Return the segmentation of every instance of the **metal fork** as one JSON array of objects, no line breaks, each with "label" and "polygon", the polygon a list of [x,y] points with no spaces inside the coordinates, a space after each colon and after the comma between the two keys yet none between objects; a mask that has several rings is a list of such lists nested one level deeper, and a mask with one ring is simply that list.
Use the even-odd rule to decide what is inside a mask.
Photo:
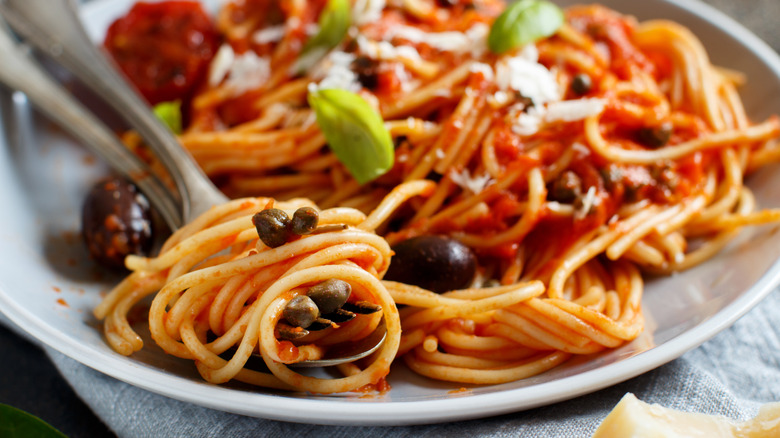
[{"label": "metal fork", "polygon": [[115,134],[42,70],[23,47],[17,43],[5,24],[0,21],[0,57],[3,61],[3,66],[0,70],[0,81],[12,88],[24,92],[32,102],[38,103],[37,108],[48,117],[56,122],[97,155],[102,157],[117,171],[136,184],[147,196],[169,226],[175,228],[181,226],[182,218],[179,202],[151,171],[148,166],[122,144]]},{"label": "metal fork", "polygon": [[[168,211],[166,219],[171,227],[175,229],[190,221],[213,206],[223,204],[227,199],[206,176],[188,152],[182,148],[170,130],[160,122],[137,93],[131,89],[105,55],[101,53],[85,32],[77,15],[75,2],[67,0],[0,0],[0,13],[10,26],[27,41],[68,69],[88,87],[116,110],[130,126],[137,130],[170,174],[176,186],[180,198],[177,202],[180,220]],[[35,89],[40,83],[34,80],[30,80],[21,85]],[[17,77],[26,75],[24,67]],[[3,63],[10,62],[3,56]]]}]

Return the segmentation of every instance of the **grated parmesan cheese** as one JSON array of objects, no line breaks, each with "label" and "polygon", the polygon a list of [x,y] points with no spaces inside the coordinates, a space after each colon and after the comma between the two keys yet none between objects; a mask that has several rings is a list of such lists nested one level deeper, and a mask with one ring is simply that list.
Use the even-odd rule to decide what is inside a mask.
[{"label": "grated parmesan cheese", "polygon": [[574,216],[575,220],[580,220],[584,218],[591,210],[596,204],[597,206],[599,200],[596,195],[596,186],[591,186],[588,190],[586,194],[583,198],[581,208],[579,208],[575,211]]},{"label": "grated parmesan cheese", "polygon": [[359,50],[364,54],[370,58],[378,60],[394,60],[399,59],[418,60],[422,58],[413,46],[394,46],[386,41],[372,41],[362,35],[358,35],[357,40]]},{"label": "grated parmesan cheese", "polygon": [[209,86],[214,87],[218,86],[229,72],[235,58],[235,54],[232,48],[229,44],[222,44],[213,58],[209,67],[208,80]]},{"label": "grated parmesan cheese", "polygon": [[407,92],[411,91],[417,87],[418,83],[417,81],[414,81],[412,76],[406,69],[403,64],[399,63],[395,63],[393,66],[393,70],[400,83],[402,91]]},{"label": "grated parmesan cheese", "polygon": [[352,10],[352,21],[359,26],[372,22],[377,21],[382,18],[382,12],[386,5],[386,0],[355,0]]},{"label": "grated parmesan cheese", "polygon": [[351,70],[351,66],[357,57],[353,54],[339,51],[333,51],[318,65],[313,74],[313,77],[320,79],[318,83],[309,83],[309,91],[315,91],[318,89],[342,89],[354,92],[359,92],[362,88],[355,73]]},{"label": "grated parmesan cheese", "polygon": [[602,113],[606,105],[606,100],[597,98],[586,98],[580,99],[548,103],[544,120],[549,122],[558,121],[571,122],[581,120]]},{"label": "grated parmesan cheese", "polygon": [[400,26],[391,30],[389,34],[388,38],[398,37],[414,43],[424,44],[430,47],[441,51],[461,53],[471,52],[477,56],[481,55],[487,49],[487,37],[489,33],[489,27],[483,23],[477,23],[465,32],[452,31],[438,32],[426,32],[414,27],[406,26]]},{"label": "grated parmesan cheese", "polygon": [[472,177],[468,169],[464,169],[459,172],[451,172],[450,177],[453,182],[462,188],[474,194],[479,194],[496,181],[488,174],[484,173],[480,175]]},{"label": "grated parmesan cheese", "polygon": [[543,122],[544,116],[543,110],[540,110],[538,107],[534,106],[527,108],[521,104],[513,106],[510,110],[509,116],[512,123],[511,128],[514,133],[523,136],[528,136],[536,134],[539,130]]},{"label": "grated parmesan cheese", "polygon": [[260,87],[263,83],[267,81],[271,74],[270,61],[267,57],[259,57],[252,50],[245,53],[236,57],[233,61],[227,76],[226,85],[237,95]]},{"label": "grated parmesan cheese", "polygon": [[530,98],[537,106],[548,102],[560,100],[561,92],[554,76],[547,68],[535,61],[531,61],[522,54],[518,56],[503,58],[496,64],[496,83],[503,90],[511,89],[520,93],[525,97]]},{"label": "grated parmesan cheese", "polygon": [[252,41],[257,44],[265,44],[280,41],[284,37],[286,30],[286,26],[283,24],[279,24],[281,25],[272,26],[259,30],[253,33],[251,37]]},{"label": "grated parmesan cheese", "polygon": [[471,65],[469,70],[474,73],[481,73],[485,79],[485,80],[493,82],[495,76],[493,70],[491,66],[485,63],[478,62]]},{"label": "grated parmesan cheese", "polygon": [[590,149],[585,145],[579,142],[574,142],[571,146],[572,149],[580,154],[584,156],[590,155]]},{"label": "grated parmesan cheese", "polygon": [[230,44],[223,44],[217,52],[209,67],[208,82],[210,86],[216,87],[225,79],[225,86],[230,88],[234,96],[259,87],[270,78],[271,71],[269,58],[259,57],[251,50],[237,57]]}]

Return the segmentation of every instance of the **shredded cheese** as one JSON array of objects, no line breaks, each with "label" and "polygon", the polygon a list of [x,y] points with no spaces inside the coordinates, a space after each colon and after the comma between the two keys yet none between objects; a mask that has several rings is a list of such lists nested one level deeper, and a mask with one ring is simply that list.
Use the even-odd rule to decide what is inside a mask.
[{"label": "shredded cheese", "polygon": [[399,59],[418,60],[422,58],[414,47],[405,45],[395,46],[386,41],[372,41],[362,35],[358,35],[357,38],[358,47],[361,52],[370,58],[378,60],[394,60]]},{"label": "shredded cheese", "polygon": [[432,48],[442,51],[460,53],[469,53],[481,55],[485,50],[487,46],[487,37],[489,33],[489,27],[481,22],[473,26],[465,32],[452,31],[440,32],[426,32],[414,27],[406,26],[400,26],[391,30],[388,36],[390,38],[397,37],[408,41],[414,43],[424,44]]},{"label": "shredded cheese", "polygon": [[495,182],[495,181],[489,174],[485,173],[475,176],[471,176],[470,172],[466,169],[463,169],[459,172],[451,172],[450,177],[453,182],[462,188],[474,194],[479,194],[489,186]]},{"label": "shredded cheese", "polygon": [[474,73],[481,73],[486,80],[492,82],[495,77],[493,70],[491,66],[485,63],[475,63],[470,66],[470,71]]},{"label": "shredded cheese", "polygon": [[596,186],[591,186],[588,190],[586,194],[583,198],[581,208],[577,209],[574,214],[574,218],[577,220],[583,219],[591,210],[594,206],[598,205],[599,201],[596,195]]},{"label": "shredded cheese", "polygon": [[284,36],[286,31],[286,27],[283,23],[279,25],[271,26],[257,31],[252,34],[251,38],[254,43],[259,44],[265,44],[280,41]]},{"label": "shredded cheese", "polygon": [[544,116],[543,111],[536,107],[535,106],[527,108],[521,104],[517,104],[510,108],[509,116],[511,123],[511,129],[515,134],[523,136],[528,136],[536,134],[539,130],[543,122]]},{"label": "shredded cheese", "polygon": [[357,57],[353,54],[339,51],[333,51],[318,65],[313,74],[314,77],[321,80],[317,83],[309,83],[309,91],[315,91],[318,89],[342,89],[354,92],[359,92],[362,88],[355,73],[351,70],[351,66]]},{"label": "shredded cheese", "polygon": [[386,5],[386,0],[355,0],[352,10],[352,19],[355,24],[359,26],[372,22],[377,21],[382,18],[382,12]]},{"label": "shredded cheese", "polygon": [[496,83],[502,90],[514,90],[533,101],[535,105],[541,105],[548,102],[560,100],[561,92],[554,76],[547,68],[535,61],[531,61],[522,54],[518,56],[501,58],[496,65]]},{"label": "shredded cheese", "polygon": [[602,113],[606,105],[606,100],[597,98],[585,98],[580,99],[556,102],[549,103],[546,109],[545,120],[549,122],[558,121],[571,122],[581,120]]},{"label": "shredded cheese", "polygon": [[209,86],[214,87],[218,86],[229,72],[235,58],[235,54],[232,48],[229,44],[222,44],[213,58],[209,67],[208,80]]}]

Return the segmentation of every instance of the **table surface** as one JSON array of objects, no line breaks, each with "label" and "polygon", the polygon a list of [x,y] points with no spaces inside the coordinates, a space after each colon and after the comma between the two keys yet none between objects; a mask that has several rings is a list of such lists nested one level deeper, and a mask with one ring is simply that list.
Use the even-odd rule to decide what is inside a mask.
[{"label": "table surface", "polygon": [[[0,325],[0,350],[4,357],[14,357],[12,361],[0,361],[0,402],[19,408],[43,419],[70,437],[110,437],[115,436],[76,395],[41,349]],[[776,0],[705,0],[743,24],[772,46],[776,50],[780,50],[780,34],[774,24],[774,18],[780,16],[780,1]]]}]

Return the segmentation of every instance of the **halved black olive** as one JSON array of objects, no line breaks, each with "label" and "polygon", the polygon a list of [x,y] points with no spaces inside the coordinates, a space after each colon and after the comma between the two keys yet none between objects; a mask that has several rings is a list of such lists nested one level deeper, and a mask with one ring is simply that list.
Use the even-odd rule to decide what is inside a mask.
[{"label": "halved black olive", "polygon": [[477,262],[476,257],[470,249],[457,240],[442,236],[420,236],[403,241],[392,248],[395,253],[393,257],[388,271],[384,279],[418,286],[438,293],[466,287],[472,282],[476,272]]},{"label": "halved black olive", "polygon": [[98,182],[90,191],[85,199],[82,210],[82,234],[91,257],[103,265],[112,268],[123,268],[126,255],[146,255],[151,248],[153,240],[152,216],[149,201],[134,185],[122,179],[114,178]]}]

